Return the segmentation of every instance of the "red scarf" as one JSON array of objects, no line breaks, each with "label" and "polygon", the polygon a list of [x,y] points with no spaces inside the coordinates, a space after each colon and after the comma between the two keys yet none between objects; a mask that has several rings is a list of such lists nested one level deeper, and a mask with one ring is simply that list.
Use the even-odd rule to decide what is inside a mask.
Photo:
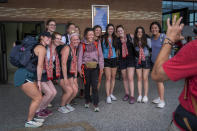
[{"label": "red scarf", "polygon": [[76,48],[71,45],[70,44],[70,48],[72,52],[72,59],[71,63],[70,72],[71,74],[75,74],[77,70],[77,59],[76,52]]},{"label": "red scarf", "polygon": [[108,40],[109,50],[108,55],[108,59],[110,59],[113,54],[112,47],[112,42],[109,42],[109,38]]},{"label": "red scarf", "polygon": [[145,61],[144,51],[141,45],[139,47],[139,55],[138,64],[141,64],[141,61]]},{"label": "red scarf", "polygon": [[126,43],[127,43],[127,38],[125,37],[123,38],[121,38],[122,48],[122,58],[126,58],[127,55],[128,57],[128,51]]},{"label": "red scarf", "polygon": [[56,77],[59,78],[60,76],[60,64],[59,60],[58,55],[56,52],[56,49],[53,55],[52,51],[52,47],[50,45],[50,58],[48,63],[48,59],[46,55],[45,58],[45,65],[44,66],[47,73],[47,79],[49,80],[53,80],[53,56],[55,56],[56,66]]}]

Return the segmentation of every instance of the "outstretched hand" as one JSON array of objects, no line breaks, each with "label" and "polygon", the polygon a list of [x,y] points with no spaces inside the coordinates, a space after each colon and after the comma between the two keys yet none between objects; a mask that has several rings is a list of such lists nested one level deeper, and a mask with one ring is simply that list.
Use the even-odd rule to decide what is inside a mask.
[{"label": "outstretched hand", "polygon": [[168,17],[167,22],[167,27],[168,25],[166,36],[168,38],[174,43],[182,39],[183,37],[181,34],[182,30],[184,26],[184,24],[181,24],[182,17],[180,17],[177,21],[176,18],[176,14],[173,18],[172,22],[172,26],[170,23],[170,19]]}]

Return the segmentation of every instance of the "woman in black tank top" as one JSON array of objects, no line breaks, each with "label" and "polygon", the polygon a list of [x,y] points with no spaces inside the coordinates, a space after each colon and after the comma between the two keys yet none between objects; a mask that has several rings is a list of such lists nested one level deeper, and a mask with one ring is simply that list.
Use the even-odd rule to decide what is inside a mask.
[{"label": "woman in black tank top", "polygon": [[60,53],[61,60],[61,64],[62,72],[61,77],[60,84],[63,90],[63,93],[61,103],[59,108],[58,109],[59,112],[64,113],[68,113],[75,110],[75,108],[70,105],[70,102],[74,99],[77,94],[78,90],[77,77],[77,56],[76,52],[79,42],[80,44],[79,34],[75,33],[70,35],[70,41],[71,41],[70,45],[63,46],[63,47],[59,53]]},{"label": "woman in black tank top", "polygon": [[[35,57],[38,60],[34,62],[38,63],[37,64],[37,72],[31,72],[24,68],[20,68],[15,72],[15,76],[14,78],[16,86],[20,87],[24,93],[32,99],[29,109],[29,111],[26,123],[25,122],[25,127],[32,127],[36,128],[42,126],[44,121],[43,119],[38,119],[34,118],[35,113],[38,108],[40,104],[42,99],[41,88],[41,79],[43,67],[44,60],[46,53],[46,51],[45,46],[50,44],[51,40],[51,36],[50,33],[46,32],[40,35],[40,45],[37,45],[33,50]],[[37,73],[37,81],[36,78],[36,74]]]}]

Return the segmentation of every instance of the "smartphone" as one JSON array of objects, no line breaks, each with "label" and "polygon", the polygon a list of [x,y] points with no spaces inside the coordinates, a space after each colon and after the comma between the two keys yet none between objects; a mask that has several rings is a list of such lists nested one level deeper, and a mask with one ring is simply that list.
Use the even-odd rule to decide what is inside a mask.
[{"label": "smartphone", "polygon": [[186,27],[185,25],[182,31],[182,35],[185,37],[193,37],[197,36],[197,27],[195,26],[190,26],[186,25]]}]

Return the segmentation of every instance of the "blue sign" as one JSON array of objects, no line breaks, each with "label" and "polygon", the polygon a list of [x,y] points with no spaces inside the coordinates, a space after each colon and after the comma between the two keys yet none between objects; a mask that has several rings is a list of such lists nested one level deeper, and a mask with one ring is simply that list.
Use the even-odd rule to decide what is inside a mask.
[{"label": "blue sign", "polygon": [[102,31],[105,31],[105,29],[108,23],[108,6],[93,6],[93,13],[92,11],[93,15],[93,24],[92,22],[93,26],[98,25],[100,25],[102,27]]}]

